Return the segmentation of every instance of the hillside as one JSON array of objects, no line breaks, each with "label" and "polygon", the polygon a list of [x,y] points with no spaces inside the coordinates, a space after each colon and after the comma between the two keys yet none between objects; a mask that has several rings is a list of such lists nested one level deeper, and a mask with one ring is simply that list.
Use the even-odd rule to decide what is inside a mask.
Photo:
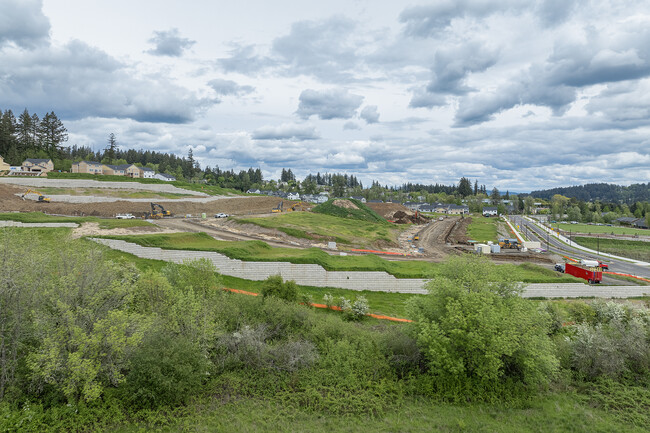
[{"label": "hillside", "polygon": [[313,208],[312,212],[343,218],[353,219],[378,223],[387,223],[385,219],[364,204],[357,200],[351,199],[330,199],[330,200]]},{"label": "hillside", "polygon": [[557,194],[584,201],[622,202],[629,203],[640,201],[646,201],[650,200],[650,183],[644,184],[633,184],[629,186],[623,186],[603,183],[585,184],[584,185],[567,187],[562,187],[544,190],[532,191],[530,195],[537,198],[550,199]]}]

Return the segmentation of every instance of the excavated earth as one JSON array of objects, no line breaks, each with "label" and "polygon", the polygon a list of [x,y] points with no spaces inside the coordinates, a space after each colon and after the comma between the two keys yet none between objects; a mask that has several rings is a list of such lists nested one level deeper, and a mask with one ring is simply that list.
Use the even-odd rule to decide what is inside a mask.
[{"label": "excavated earth", "polygon": [[[117,214],[124,213],[131,213],[139,218],[152,209],[149,201],[137,202],[122,200],[111,202],[74,203],[53,200],[49,203],[37,202],[35,194],[30,194],[25,201],[19,196],[28,188],[7,184],[0,184],[0,212],[31,212],[40,211],[50,214],[77,216],[86,216],[113,217]],[[212,216],[216,213],[222,212],[234,215],[243,215],[268,213],[279,204],[279,198],[271,197],[251,196],[253,197],[241,197],[221,198],[205,203],[196,202],[180,199],[150,199],[159,204],[174,215],[198,215],[205,213]]]}]

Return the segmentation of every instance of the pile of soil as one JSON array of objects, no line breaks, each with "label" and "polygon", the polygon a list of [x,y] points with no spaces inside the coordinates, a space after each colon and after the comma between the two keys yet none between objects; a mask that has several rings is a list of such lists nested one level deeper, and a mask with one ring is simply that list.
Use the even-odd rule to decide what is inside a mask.
[{"label": "pile of soil", "polygon": [[399,210],[388,215],[386,219],[395,223],[400,224],[425,224],[429,222],[429,218],[425,217],[418,213],[417,216],[415,212]]},{"label": "pile of soil", "polygon": [[386,219],[390,219],[388,217],[398,211],[411,212],[408,208],[398,203],[366,203],[367,208],[368,207],[381,216]]},{"label": "pile of soil", "polygon": [[332,204],[336,206],[348,209],[359,209],[358,206],[353,203],[349,200],[343,199],[335,199]]}]

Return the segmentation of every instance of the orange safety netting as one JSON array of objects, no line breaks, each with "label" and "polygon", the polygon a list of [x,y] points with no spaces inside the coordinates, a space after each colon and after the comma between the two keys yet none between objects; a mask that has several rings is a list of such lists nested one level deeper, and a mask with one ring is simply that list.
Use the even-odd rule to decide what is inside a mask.
[{"label": "orange safety netting", "polygon": [[[367,314],[367,316],[382,320],[387,320],[399,322],[412,322],[412,320],[381,315],[374,314],[370,313],[372,314]],[[242,290],[229,288],[223,288],[223,290],[229,291],[235,293],[243,294],[253,296],[258,296],[259,294],[254,292],[250,292]],[[316,308],[330,309],[338,311],[341,311],[341,308],[337,306],[328,306],[324,304],[311,303],[310,305]]]}]

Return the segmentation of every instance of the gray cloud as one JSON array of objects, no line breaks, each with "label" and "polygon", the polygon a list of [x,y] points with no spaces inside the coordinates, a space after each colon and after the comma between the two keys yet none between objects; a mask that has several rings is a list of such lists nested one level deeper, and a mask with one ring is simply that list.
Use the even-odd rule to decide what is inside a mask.
[{"label": "gray cloud", "polygon": [[447,99],[444,95],[440,95],[427,92],[425,88],[414,89],[414,93],[408,107],[413,108],[432,108],[438,106],[443,106],[447,104]]},{"label": "gray cloud", "polygon": [[284,124],[279,126],[268,126],[260,128],[254,131],[251,136],[256,140],[293,140],[297,141],[312,140],[319,138],[319,136],[314,126],[309,125]]},{"label": "gray cloud", "polygon": [[155,48],[146,51],[147,53],[158,56],[163,56],[178,57],[182,56],[185,51],[193,46],[197,42],[186,38],[181,37],[178,28],[174,28],[164,31],[154,31],[154,35],[147,41],[155,45]]},{"label": "gray cloud", "polygon": [[240,85],[235,82],[230,80],[220,79],[214,79],[208,82],[208,84],[218,95],[223,96],[241,96],[249,94],[255,91],[254,87],[246,85]]},{"label": "gray cloud", "polygon": [[328,81],[346,79],[351,77],[351,70],[359,61],[356,51],[356,44],[351,40],[357,24],[349,19],[339,16],[335,16],[321,21],[302,21],[293,24],[289,34],[274,40],[272,51],[278,58],[278,62],[286,67],[286,72],[292,75],[312,75]]},{"label": "gray cloud", "polygon": [[[503,85],[494,92],[485,92],[461,98],[456,116],[456,126],[464,126],[491,120],[496,113],[523,104],[532,104],[550,107],[556,115],[561,115],[575,99],[579,89],[597,84],[614,83],[642,78],[650,76],[650,31],[646,29],[629,29],[630,37],[625,36],[611,42],[591,33],[586,43],[580,45],[567,43],[556,45],[552,54],[543,62],[532,65],[517,78]],[[634,31],[635,37],[630,36]]]},{"label": "gray cloud", "polygon": [[303,91],[299,97],[300,101],[297,113],[301,118],[306,119],[313,115],[315,115],[321,119],[326,120],[339,118],[344,119],[349,119],[354,117],[363,100],[363,96],[352,94],[346,90],[338,89],[334,89],[319,91],[308,89]]},{"label": "gray cloud", "polygon": [[380,115],[378,111],[378,107],[375,105],[370,105],[363,108],[360,113],[360,118],[364,119],[368,123],[370,124],[379,122]]},{"label": "gray cloud", "polygon": [[488,0],[438,0],[432,4],[415,6],[407,8],[400,14],[399,21],[405,24],[405,33],[410,36],[423,37],[427,37],[436,35],[446,28],[450,26],[453,19],[469,17],[476,18],[480,18],[508,10],[516,10],[526,8],[525,2],[519,2],[516,0],[503,0],[499,2],[495,2]]},{"label": "gray cloud", "polygon": [[42,12],[42,0],[0,0],[0,47],[11,42],[22,48],[32,48],[38,45],[49,42],[50,21]]},{"label": "gray cloud", "polygon": [[476,89],[471,89],[464,84],[465,79],[469,73],[482,72],[497,63],[498,57],[498,53],[488,47],[484,43],[471,42],[458,46],[454,46],[437,50],[434,65],[432,69],[433,75],[431,82],[427,87],[427,91],[431,93],[438,93],[460,95]]},{"label": "gray cloud", "polygon": [[577,0],[544,0],[539,1],[535,9],[536,14],[545,26],[552,27],[565,22],[575,10],[578,4]]},{"label": "gray cloud", "polygon": [[43,112],[53,110],[64,119],[76,119],[88,117],[103,117],[128,118],[145,122],[182,123],[193,121],[199,111],[215,102],[198,98],[190,91],[177,85],[161,75],[150,75],[143,79],[133,77],[129,68],[104,52],[79,41],[73,41],[61,47],[41,47],[34,50],[4,53],[4,61],[0,63],[0,99],[4,104],[21,109],[28,106],[30,111]]},{"label": "gray cloud", "polygon": [[232,44],[233,48],[229,51],[230,57],[217,59],[217,63],[225,72],[233,72],[251,75],[255,75],[261,72],[268,67],[273,67],[277,62],[268,57],[258,54],[254,45],[244,45]]},{"label": "gray cloud", "polygon": [[361,128],[357,123],[352,121],[347,121],[343,126],[343,130],[360,130]]}]

